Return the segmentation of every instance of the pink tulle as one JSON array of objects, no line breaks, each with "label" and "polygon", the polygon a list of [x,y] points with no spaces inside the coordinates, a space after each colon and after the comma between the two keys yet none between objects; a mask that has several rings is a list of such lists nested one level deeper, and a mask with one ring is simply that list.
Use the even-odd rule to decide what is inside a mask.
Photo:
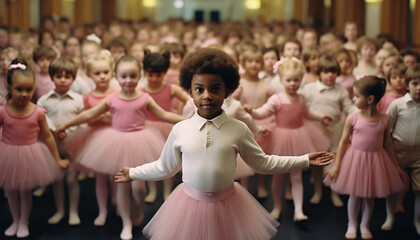
[{"label": "pink tulle", "polygon": [[146,127],[149,127],[157,129],[162,135],[165,140],[167,139],[171,131],[174,124],[168,123],[169,122],[157,121],[149,121],[147,120],[145,124]]},{"label": "pink tulle", "polygon": [[[279,223],[242,187],[236,183],[228,189],[212,193],[202,192],[192,189],[184,184],[179,185],[171,194],[142,232],[153,240],[173,239],[194,240],[198,239],[203,240],[209,239],[226,240],[234,239],[239,240],[271,239],[276,234]],[[191,190],[196,197],[191,197]],[[220,198],[213,201],[212,198]]]},{"label": "pink tulle", "polygon": [[373,151],[372,152],[360,150],[350,145],[344,156],[340,168],[339,175],[336,181],[331,183],[331,189],[339,193],[364,198],[383,198],[392,193],[400,192],[404,187],[403,183],[394,165],[385,150]]},{"label": "pink tulle", "polygon": [[10,145],[0,141],[0,187],[6,190],[26,190],[31,189],[37,186],[44,186],[49,184],[62,177],[63,173],[56,163],[56,162],[48,148],[44,143],[39,142],[29,145]]}]

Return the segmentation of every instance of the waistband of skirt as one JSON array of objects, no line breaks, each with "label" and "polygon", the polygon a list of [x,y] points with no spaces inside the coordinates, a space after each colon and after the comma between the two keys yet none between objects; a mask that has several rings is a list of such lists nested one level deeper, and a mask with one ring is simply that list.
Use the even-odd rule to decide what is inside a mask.
[{"label": "waistband of skirt", "polygon": [[234,184],[233,184],[226,188],[222,190],[218,191],[201,191],[193,188],[184,183],[183,185],[183,189],[186,194],[192,198],[202,201],[219,201],[227,198],[234,194],[236,190]]}]

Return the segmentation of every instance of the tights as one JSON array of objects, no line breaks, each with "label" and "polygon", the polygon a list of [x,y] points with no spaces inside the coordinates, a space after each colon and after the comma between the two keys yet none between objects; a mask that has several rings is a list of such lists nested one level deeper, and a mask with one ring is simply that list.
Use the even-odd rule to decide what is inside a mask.
[{"label": "tights", "polygon": [[12,214],[13,222],[5,231],[5,236],[12,236],[16,235],[17,237],[22,238],[29,236],[28,222],[30,213],[32,206],[32,195],[31,190],[11,190],[6,192],[8,198],[8,202],[11,213]]},{"label": "tights", "polygon": [[374,204],[374,198],[361,198],[350,195],[348,202],[348,219],[349,217],[348,228],[346,234],[346,238],[351,239],[356,238],[357,226],[357,218],[361,207],[361,203],[363,199],[362,220],[360,225],[360,229],[363,239],[368,239],[373,238],[369,228],[371,217],[373,212]]}]

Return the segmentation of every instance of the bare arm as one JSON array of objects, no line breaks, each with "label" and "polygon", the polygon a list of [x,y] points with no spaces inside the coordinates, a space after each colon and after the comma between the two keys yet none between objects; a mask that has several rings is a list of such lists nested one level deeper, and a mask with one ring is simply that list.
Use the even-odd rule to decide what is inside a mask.
[{"label": "bare arm", "polygon": [[176,85],[172,84],[171,85],[171,92],[173,96],[185,104],[190,98],[190,96],[180,87]]},{"label": "bare arm", "polygon": [[45,116],[44,116],[40,125],[41,134],[44,142],[46,144],[57,163],[61,168],[67,168],[70,164],[68,160],[66,159],[62,160],[60,156],[58,150],[54,137],[50,130],[46,120]]},{"label": "bare arm", "polygon": [[168,122],[172,123],[176,123],[185,119],[184,117],[171,112],[168,112],[163,109],[154,101],[152,97],[149,96],[148,103],[147,107],[149,111],[150,111],[156,116],[162,120]]}]

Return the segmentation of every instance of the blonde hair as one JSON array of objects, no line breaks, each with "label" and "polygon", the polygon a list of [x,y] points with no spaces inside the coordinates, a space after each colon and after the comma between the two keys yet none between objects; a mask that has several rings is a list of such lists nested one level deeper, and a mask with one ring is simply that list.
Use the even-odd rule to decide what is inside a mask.
[{"label": "blonde hair", "polygon": [[115,64],[111,52],[108,50],[100,50],[99,53],[94,54],[89,57],[86,62],[86,66],[87,72],[90,72],[92,65],[94,62],[99,61],[106,60],[110,65],[111,70],[113,73]]},{"label": "blonde hair", "polygon": [[277,73],[281,79],[284,70],[289,70],[297,72],[301,77],[303,76],[306,71],[305,67],[301,61],[294,59],[285,59],[287,60],[283,60],[278,69]]}]

